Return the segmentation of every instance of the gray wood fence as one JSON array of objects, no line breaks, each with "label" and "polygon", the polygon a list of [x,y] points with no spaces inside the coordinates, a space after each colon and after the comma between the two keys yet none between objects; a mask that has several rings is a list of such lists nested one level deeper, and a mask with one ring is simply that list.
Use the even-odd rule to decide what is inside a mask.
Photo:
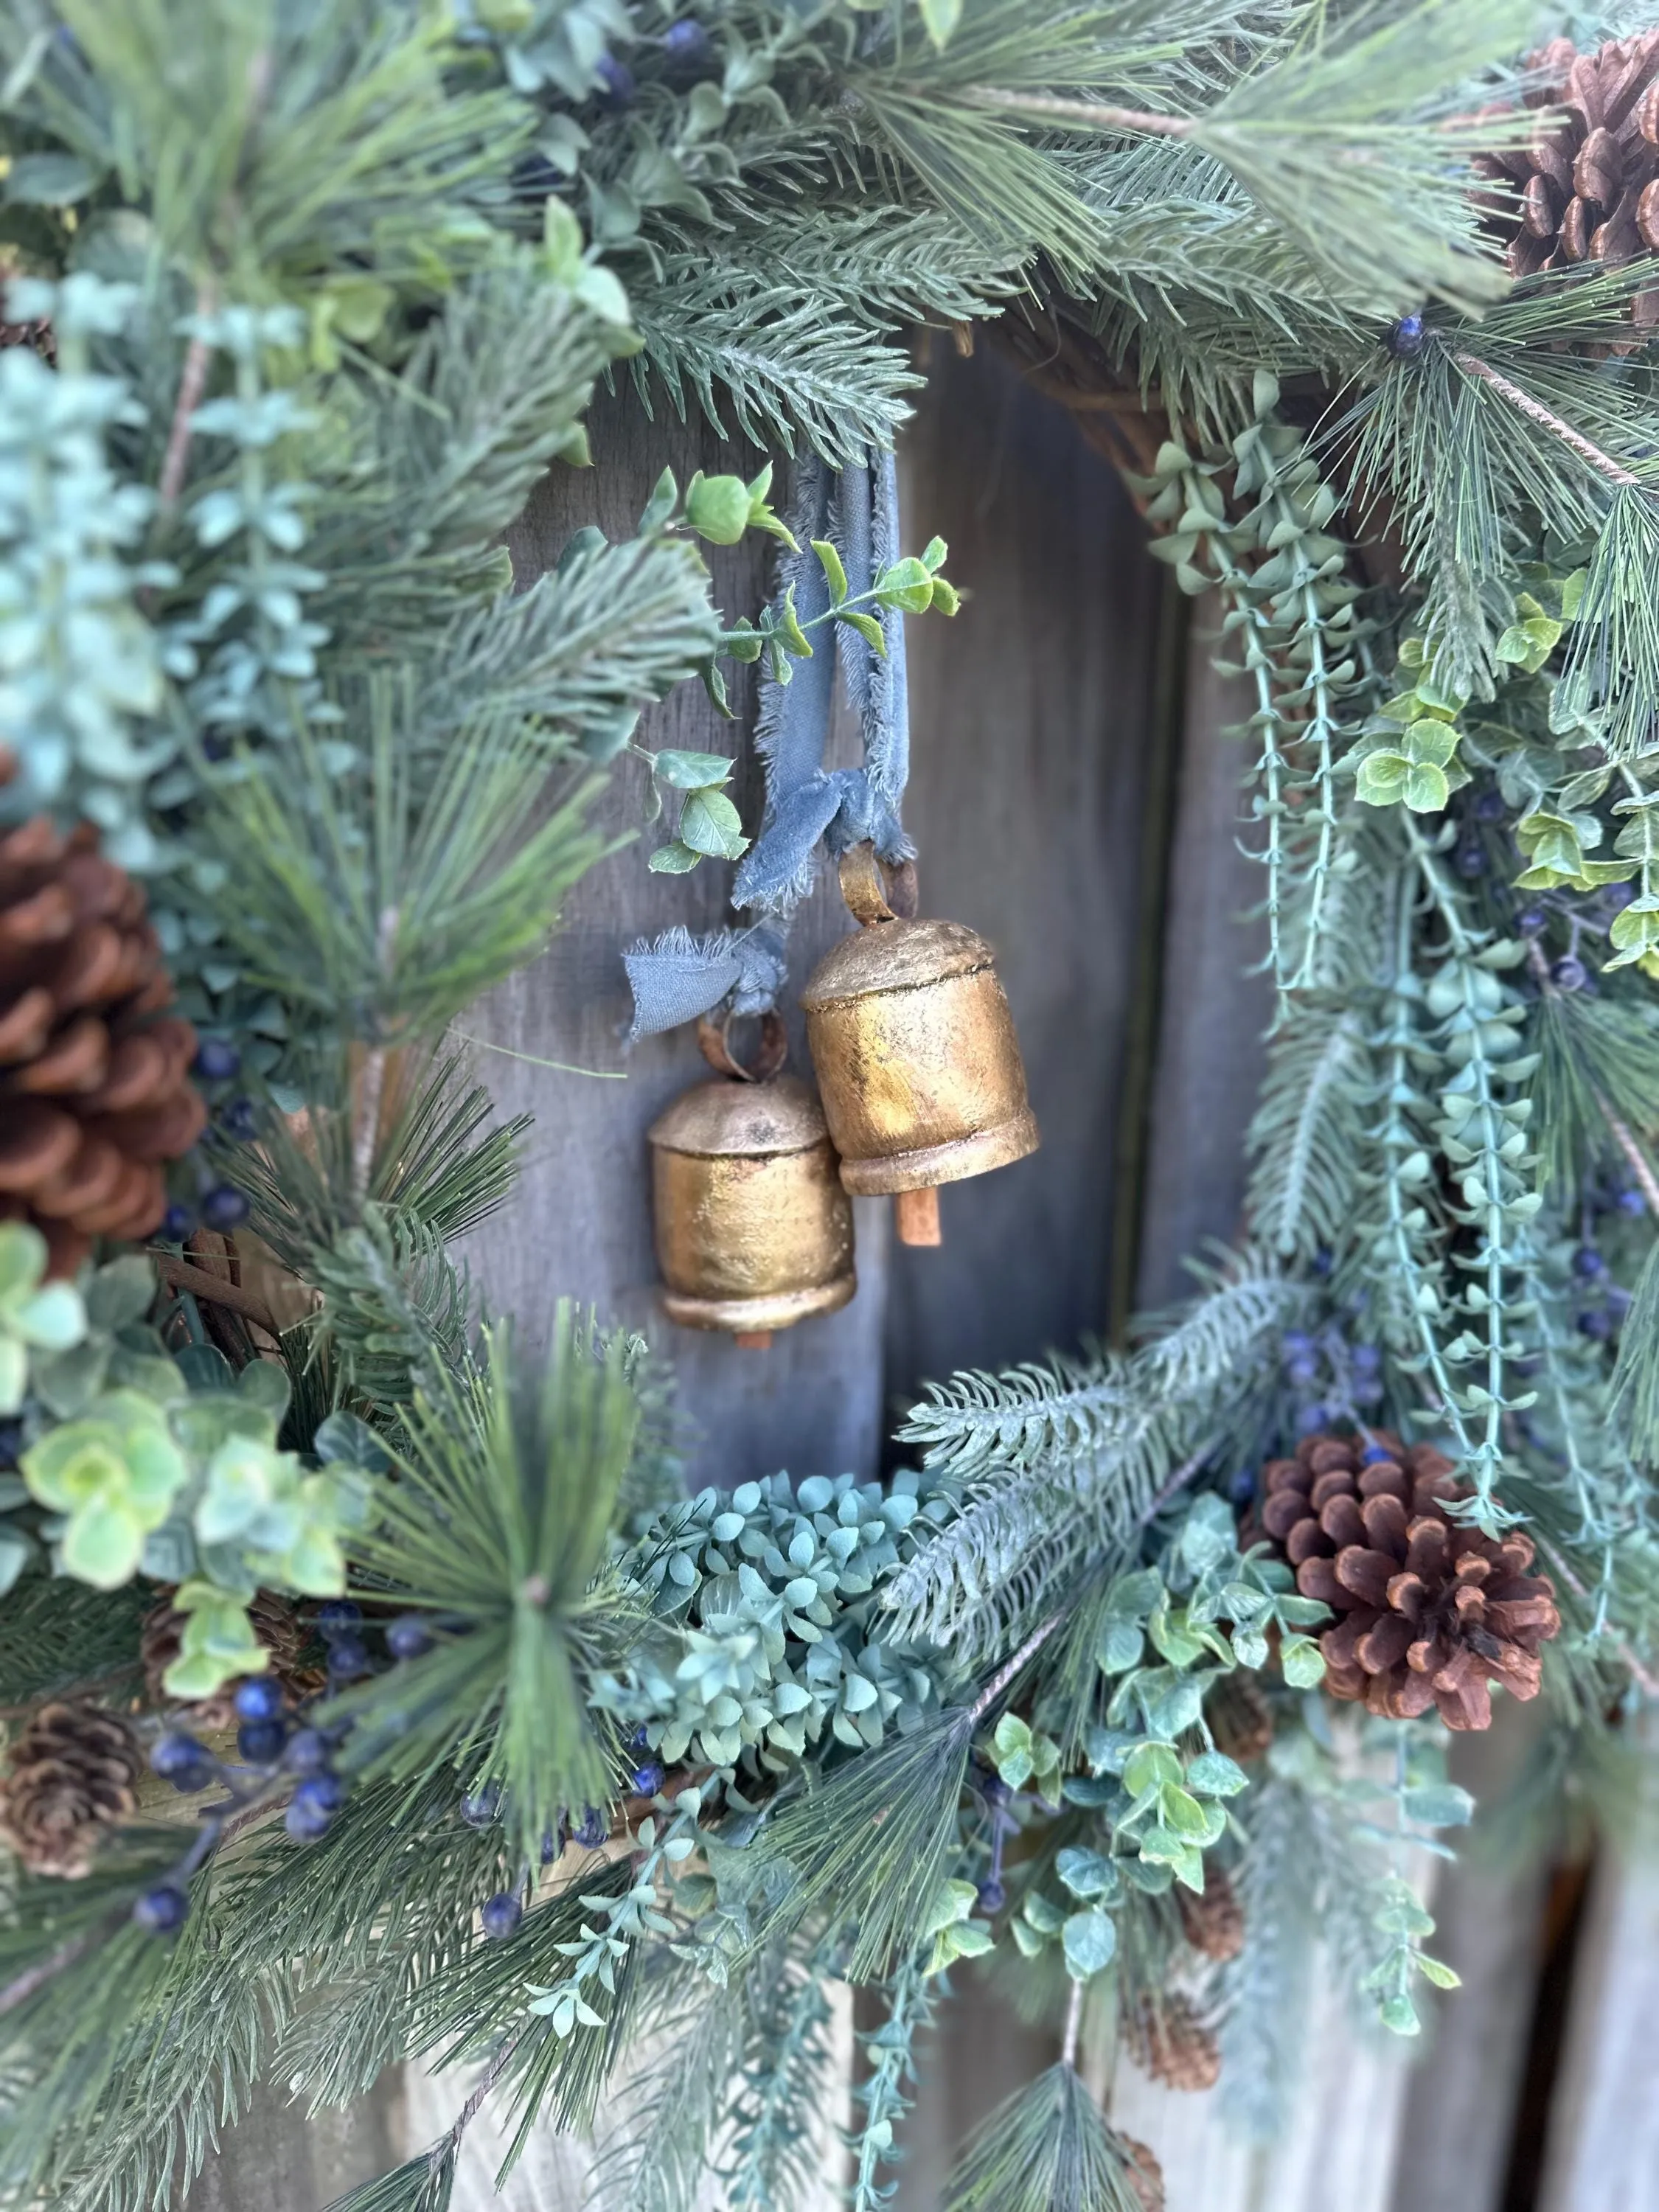
[{"label": "gray wood fence", "polygon": [[[970,923],[997,946],[1045,1142],[1035,1158],[944,1194],[944,1246],[918,1252],[892,1244],[884,1203],[859,1202],[859,1295],[842,1313],[780,1335],[764,1353],[664,1324],[654,1308],[644,1131],[666,1102],[704,1073],[688,1033],[623,1049],[623,945],[674,921],[708,927],[722,919],[726,871],[708,864],[690,878],[652,877],[635,842],[585,880],[548,952],[461,1024],[502,1109],[535,1115],[526,1170],[513,1208],[477,1238],[469,1260],[490,1303],[535,1337],[563,1293],[647,1330],[677,1363],[695,1481],[731,1483],[773,1469],[876,1472],[895,1411],[921,1377],[1066,1346],[1181,1290],[1180,1256],[1238,1225],[1243,1127],[1260,1066],[1266,1007],[1249,908],[1259,885],[1237,847],[1240,704],[1209,666],[1213,638],[1189,627],[1115,477],[994,353],[963,359],[941,345],[902,457],[907,541],[946,537],[964,613],[910,624],[915,765],[906,818],[921,847],[922,911]],[[1659,1883],[1639,1865],[1599,1876],[1543,2197],[1504,2195],[1535,1972],[1540,1877],[1457,1869],[1441,1891],[1447,1943],[1468,1985],[1433,2063],[1416,2076],[1355,2046],[1338,2023],[1321,2028],[1292,2138],[1272,2154],[1232,2145],[1204,2099],[1176,2099],[1127,2076],[1115,2092],[1120,2117],[1165,2160],[1171,2212],[1659,2212],[1659,2158],[1630,2119],[1647,2081],[1659,1949]],[[449,2081],[390,2086],[361,2113],[308,2126],[266,2094],[190,2195],[191,2212],[307,2212],[441,2125],[457,2098]],[[541,571],[582,523],[629,532],[661,465],[731,467],[730,448],[620,398],[599,406],[592,428],[603,469],[550,475],[509,538],[521,581]],[[910,2129],[905,2212],[926,2212],[964,2129],[1050,2055],[1048,2043],[972,1990],[947,2014]],[[745,735],[689,688],[647,718],[645,741],[733,751]],[[531,2159],[511,2202],[574,2212],[580,2160],[551,2144]],[[804,908],[791,943],[793,984],[849,922],[829,881]],[[714,564],[727,616],[752,614],[764,592],[762,557],[741,547]],[[641,818],[637,763],[615,775],[602,818],[620,832]],[[489,2203],[487,2161],[477,2158],[457,2203]],[[738,795],[752,819],[759,788],[747,753]]]}]

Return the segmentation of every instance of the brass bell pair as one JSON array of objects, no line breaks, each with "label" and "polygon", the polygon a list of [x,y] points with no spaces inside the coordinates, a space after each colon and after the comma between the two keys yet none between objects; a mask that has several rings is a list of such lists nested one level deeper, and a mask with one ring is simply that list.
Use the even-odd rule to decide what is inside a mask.
[{"label": "brass bell pair", "polygon": [[847,1304],[856,1288],[849,1194],[896,1194],[900,1240],[930,1246],[940,1242],[937,1187],[1006,1164],[1036,1150],[1039,1139],[1008,1006],[987,944],[954,922],[915,920],[914,868],[882,872],[868,844],[842,857],[842,895],[863,927],[833,947],[816,969],[801,999],[823,1105],[804,1085],[779,1073],[787,1047],[781,1021],[765,1016],[757,1065],[745,1069],[732,1057],[725,1029],[706,1020],[698,1026],[703,1053],[726,1079],[700,1085],[672,1104],[651,1128],[656,1237],[667,1316],[684,1325],[730,1330],[740,1343],[766,1345],[773,1331]]}]

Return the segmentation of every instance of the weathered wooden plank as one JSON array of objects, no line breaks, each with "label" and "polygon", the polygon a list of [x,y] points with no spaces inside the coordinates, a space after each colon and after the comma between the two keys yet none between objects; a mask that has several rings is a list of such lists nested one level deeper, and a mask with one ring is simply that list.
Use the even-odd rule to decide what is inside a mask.
[{"label": "weathered wooden plank", "polygon": [[1239,679],[1220,675],[1213,664],[1221,646],[1215,609],[1206,603],[1191,633],[1176,815],[1163,925],[1162,981],[1138,1253],[1137,1297],[1142,1308],[1154,1308],[1193,1291],[1182,1263],[1209,1239],[1234,1237],[1240,1225],[1245,1182],[1243,1141],[1265,1060],[1265,1036],[1272,1014],[1271,983],[1259,966],[1266,950],[1266,926],[1258,911],[1265,891],[1265,872],[1244,853],[1241,784],[1246,760],[1241,742],[1229,734],[1251,711]]},{"label": "weathered wooden plank", "polygon": [[967,922],[991,940],[1014,1013],[1043,1146],[1033,1158],[943,1194],[943,1249],[895,1252],[885,1343],[892,1389],[965,1365],[996,1365],[1068,1345],[1107,1322],[1113,1183],[1126,1023],[1134,978],[1159,574],[1144,556],[1144,532],[1113,471],[1081,446],[1067,417],[1026,386],[1006,359],[985,347],[965,361],[941,341],[933,349],[928,393],[900,448],[908,537],[944,536],[951,548],[947,571],[969,599],[954,623],[932,617],[909,625],[915,741],[907,822],[919,845],[923,911]]},{"label": "weathered wooden plank", "polygon": [[400,2082],[394,2077],[374,2094],[345,2111],[324,2111],[311,2120],[274,2085],[260,2084],[238,2124],[225,2132],[219,2152],[210,2158],[183,2202],[182,2212],[310,2212],[384,2172],[403,2155],[404,2118]]},{"label": "weathered wooden plank", "polygon": [[[1540,1855],[1516,1856],[1474,1841],[1441,1875],[1433,1906],[1438,1925],[1431,1948],[1459,1974],[1462,1986],[1434,2002],[1425,2044],[1409,2081],[1392,2212],[1501,2212],[1538,1969],[1547,1868]],[[1537,1735],[1536,1709],[1499,1702],[1491,1732],[1455,1738],[1449,1771],[1484,1806],[1499,1802]]]},{"label": "weathered wooden plank", "polygon": [[1637,1818],[1617,1847],[1607,1846],[1595,1872],[1573,1984],[1565,2059],[1552,2111],[1547,2162],[1538,2212],[1659,2212],[1659,2098],[1655,2095],[1655,2043],[1659,2024],[1659,1727],[1650,1707],[1641,1730],[1647,1752]]}]

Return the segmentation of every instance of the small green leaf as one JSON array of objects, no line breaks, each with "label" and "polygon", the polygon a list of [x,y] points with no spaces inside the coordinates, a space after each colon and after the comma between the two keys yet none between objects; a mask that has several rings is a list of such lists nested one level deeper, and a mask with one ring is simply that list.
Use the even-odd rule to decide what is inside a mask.
[{"label": "small green leaf", "polygon": [[878,620],[865,613],[848,611],[837,611],[836,618],[852,627],[880,657],[886,658],[885,635]]},{"label": "small green leaf", "polygon": [[696,853],[728,860],[737,860],[747,848],[737,808],[722,792],[713,787],[693,790],[688,794],[678,823],[678,842]]},{"label": "small green leaf", "polygon": [[1096,1647],[1096,1662],[1103,1674],[1121,1674],[1137,1664],[1145,1649],[1144,1632],[1131,1620],[1109,1618],[1103,1623]]},{"label": "small green leaf", "polygon": [[832,542],[826,540],[811,540],[811,547],[818,558],[829,587],[832,606],[837,607],[848,597],[849,586],[839,552]]},{"label": "small green leaf", "polygon": [[943,51],[960,19],[963,0],[919,0],[922,20],[933,44],[936,49]]},{"label": "small green leaf", "polygon": [[1426,1827],[1441,1827],[1467,1825],[1473,1818],[1476,1802],[1468,1791],[1452,1784],[1412,1786],[1403,1792],[1401,1804],[1407,1819]]},{"label": "small green leaf", "polygon": [[1376,806],[1389,806],[1400,803],[1411,764],[1404,754],[1397,750],[1382,749],[1367,755],[1359,766],[1356,781],[1356,795],[1361,802]]},{"label": "small green leaf", "polygon": [[1325,1662],[1318,1644],[1307,1637],[1293,1636],[1285,1639],[1281,1646],[1281,1666],[1285,1681],[1292,1687],[1305,1689],[1316,1687],[1324,1678]]},{"label": "small green leaf", "polygon": [[1450,796],[1450,784],[1443,770],[1431,764],[1414,764],[1408,769],[1401,794],[1406,806],[1413,811],[1425,813],[1439,811],[1444,808]]},{"label": "small green leaf", "polygon": [[1185,1787],[1201,1796],[1231,1797],[1249,1787],[1249,1779],[1243,1768],[1226,1754],[1212,1751],[1200,1754],[1188,1764],[1185,1776]]},{"label": "small green leaf", "polygon": [[777,634],[787,651],[796,659],[813,658],[813,648],[799,623],[794,603],[794,588],[793,582],[787,588],[777,624]]},{"label": "small green leaf", "polygon": [[688,846],[677,840],[657,848],[649,857],[647,866],[651,872],[676,874],[688,873],[696,868],[702,856]]},{"label": "small green leaf", "polygon": [[1180,1784],[1183,1771],[1180,1757],[1171,1746],[1161,1743],[1146,1743],[1138,1747],[1124,1765],[1122,1779],[1130,1796],[1138,1799],[1152,1790]]},{"label": "small green leaf", "polygon": [[1094,1850],[1079,1846],[1069,1846],[1058,1852],[1055,1863],[1059,1878],[1073,1896],[1086,1899],[1116,1894],[1119,1885],[1116,1871],[1111,1860]]},{"label": "small green leaf", "polygon": [[1212,1822],[1203,1806],[1184,1788],[1169,1784],[1160,1792],[1160,1812],[1163,1823],[1175,1833],[1184,1838],[1208,1838]]},{"label": "small green leaf", "polygon": [[1461,1976],[1450,1966],[1424,1954],[1419,1953],[1415,1960],[1419,1972],[1434,1986],[1445,1990],[1462,1987]]},{"label": "small green leaf", "polygon": [[672,468],[665,468],[657,480],[647,505],[641,515],[637,527],[637,535],[643,537],[651,535],[666,524],[673,514],[678,497],[678,485]]},{"label": "small green leaf", "polygon": [[1115,1923],[1109,1914],[1097,1908],[1066,1917],[1063,1929],[1063,1944],[1067,1972],[1075,1981],[1086,1981],[1109,1966],[1115,1954],[1117,1939]]},{"label": "small green leaf", "polygon": [[717,787],[728,780],[736,765],[736,761],[710,753],[666,748],[652,757],[652,775],[660,781],[673,787],[689,791]]},{"label": "small green leaf", "polygon": [[750,518],[750,494],[741,479],[731,474],[710,477],[699,471],[687,487],[684,503],[685,519],[691,528],[708,543],[733,544],[742,538]]},{"label": "small green leaf", "polygon": [[13,156],[4,183],[4,196],[11,203],[64,207],[84,198],[96,187],[100,174],[78,155],[68,153],[42,152]]},{"label": "small green leaf", "polygon": [[1403,2036],[1414,2036],[1420,2032],[1420,2020],[1409,1997],[1398,1993],[1386,2000],[1380,2007],[1378,2015],[1382,2025],[1395,2033]]},{"label": "small green leaf", "polygon": [[875,597],[879,604],[917,613],[925,611],[932,603],[936,580],[919,559],[908,556],[884,570],[876,580]]}]

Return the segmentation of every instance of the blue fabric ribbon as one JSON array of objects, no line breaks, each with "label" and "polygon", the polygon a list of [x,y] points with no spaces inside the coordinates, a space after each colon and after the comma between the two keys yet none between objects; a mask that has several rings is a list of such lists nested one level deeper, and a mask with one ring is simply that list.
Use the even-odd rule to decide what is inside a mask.
[{"label": "blue fabric ribbon", "polygon": [[[761,831],[737,869],[731,902],[757,917],[754,927],[697,938],[682,928],[630,947],[624,957],[635,1002],[632,1036],[651,1035],[729,1002],[735,1013],[766,1012],[784,985],[783,927],[811,887],[820,844],[834,854],[868,839],[890,862],[914,856],[899,814],[908,769],[908,694],[902,612],[866,606],[882,625],[884,658],[850,623],[824,623],[815,632],[812,658],[792,664],[791,680],[780,684],[764,672],[756,743],[765,768],[767,796]],[[810,540],[830,538],[841,554],[851,596],[860,597],[900,554],[896,479],[893,456],[887,453],[836,472],[814,456],[797,463],[787,520],[799,550],[781,562],[773,609],[780,617],[792,586],[797,617],[805,626],[830,611],[830,588]],[[864,759],[860,768],[830,770],[823,766],[837,665],[862,735]]]}]

